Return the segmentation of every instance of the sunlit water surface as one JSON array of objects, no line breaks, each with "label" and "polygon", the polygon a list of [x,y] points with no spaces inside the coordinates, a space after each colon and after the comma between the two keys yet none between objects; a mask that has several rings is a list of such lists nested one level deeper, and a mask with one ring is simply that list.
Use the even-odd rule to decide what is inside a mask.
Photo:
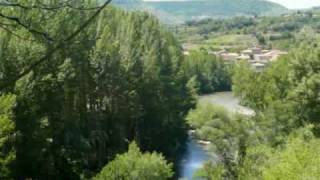
[{"label": "sunlit water surface", "polygon": [[[180,166],[180,178],[185,178],[183,179],[191,180],[195,172],[202,167],[205,162],[209,160],[214,160],[214,155],[208,153],[204,145],[199,144],[197,141],[190,136],[187,145],[186,152]],[[254,115],[254,111],[249,108],[240,105],[239,101],[240,100],[233,96],[232,92],[220,92],[212,94],[202,96],[198,99],[200,103],[210,103],[221,106],[225,108],[232,113],[236,112],[248,115]]]}]

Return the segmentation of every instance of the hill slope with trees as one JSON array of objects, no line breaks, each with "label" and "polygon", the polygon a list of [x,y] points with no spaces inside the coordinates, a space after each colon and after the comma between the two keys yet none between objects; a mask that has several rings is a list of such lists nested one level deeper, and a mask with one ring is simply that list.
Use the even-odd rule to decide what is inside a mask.
[{"label": "hill slope with trees", "polygon": [[234,0],[230,1],[220,0],[201,0],[179,1],[166,1],[144,2],[140,0],[115,0],[114,3],[119,6],[127,9],[144,10],[151,12],[159,18],[167,21],[162,21],[165,23],[169,23],[173,24],[193,20],[197,20],[205,18],[225,18],[237,16],[277,15],[287,12],[289,10],[284,7],[278,4],[262,0]]}]

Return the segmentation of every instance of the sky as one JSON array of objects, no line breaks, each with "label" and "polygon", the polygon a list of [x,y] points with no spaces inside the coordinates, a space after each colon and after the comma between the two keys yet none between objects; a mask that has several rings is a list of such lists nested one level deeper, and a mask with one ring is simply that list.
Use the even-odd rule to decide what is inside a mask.
[{"label": "sky", "polygon": [[[270,1],[278,3],[285,6],[286,7],[290,9],[303,9],[312,7],[316,6],[320,6],[320,0],[268,0]],[[183,0],[144,0],[147,1],[185,1]]]},{"label": "sky", "polygon": [[280,4],[281,4],[287,7],[287,8],[294,9],[301,9],[308,8],[316,6],[320,6],[320,0],[269,0]]}]

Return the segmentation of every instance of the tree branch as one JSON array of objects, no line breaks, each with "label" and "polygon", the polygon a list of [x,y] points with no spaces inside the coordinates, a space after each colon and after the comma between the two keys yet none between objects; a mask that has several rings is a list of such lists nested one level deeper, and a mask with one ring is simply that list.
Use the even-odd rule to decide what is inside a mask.
[{"label": "tree branch", "polygon": [[48,34],[49,33],[39,31],[32,28],[21,22],[21,20],[17,17],[13,16],[9,16],[5,15],[4,14],[0,12],[0,16],[1,18],[16,22],[16,24],[20,25],[21,26],[27,30],[31,33],[36,34],[41,36],[47,40],[49,41],[53,41],[53,37],[52,39]]},{"label": "tree branch", "polygon": [[69,8],[77,10],[96,10],[100,8],[99,6],[97,7],[86,8],[80,7],[75,7],[69,4],[68,1],[64,3],[61,3],[61,5],[59,5],[51,7],[47,5],[44,4],[39,6],[40,5],[26,6],[19,3],[14,3],[6,1],[4,2],[0,2],[0,6],[9,7],[17,7],[19,8],[31,10],[32,9],[39,9],[51,11],[59,9],[68,7]]},{"label": "tree branch", "polygon": [[90,25],[90,24],[102,11],[105,8],[110,4],[112,0],[108,0],[101,6],[99,8],[91,17],[87,20],[74,32],[70,35],[64,40],[59,43],[53,48],[45,55],[41,58],[29,66],[29,67],[24,70],[11,81],[0,85],[0,91],[7,87],[7,86],[12,85],[17,81],[28,74],[34,69],[41,64],[49,59],[55,52],[64,47],[65,44],[71,41],[81,32]]},{"label": "tree branch", "polygon": [[0,28],[4,30],[10,34],[11,34],[16,37],[22,40],[26,41],[30,41],[31,42],[36,41],[31,39],[21,37],[21,36],[16,33],[15,33],[8,28],[9,27],[3,26],[0,22]]}]

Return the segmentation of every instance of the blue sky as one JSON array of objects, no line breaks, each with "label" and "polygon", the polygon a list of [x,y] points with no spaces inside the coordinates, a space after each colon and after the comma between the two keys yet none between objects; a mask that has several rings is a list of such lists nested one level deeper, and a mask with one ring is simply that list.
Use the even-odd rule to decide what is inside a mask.
[{"label": "blue sky", "polygon": [[[320,6],[320,0],[269,0],[283,5],[287,7],[287,8],[294,9],[301,9],[308,8],[316,6]],[[184,1],[182,0],[144,0],[147,1]],[[229,0],[231,1],[233,0]]]}]

